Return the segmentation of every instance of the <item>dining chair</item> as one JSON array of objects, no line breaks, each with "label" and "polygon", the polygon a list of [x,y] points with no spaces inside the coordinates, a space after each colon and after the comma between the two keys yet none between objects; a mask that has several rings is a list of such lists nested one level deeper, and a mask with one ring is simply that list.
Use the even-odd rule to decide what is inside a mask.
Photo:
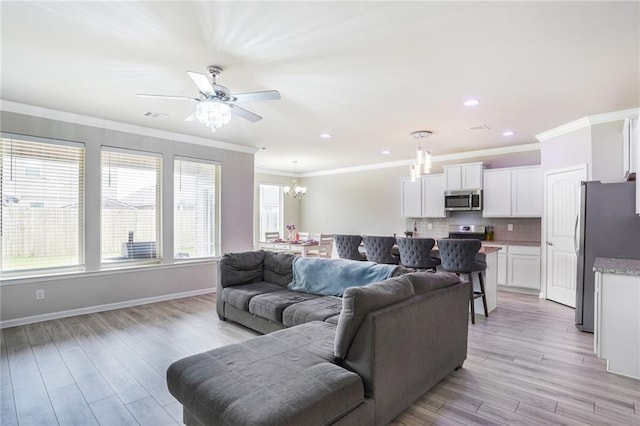
[{"label": "dining chair", "polygon": [[[486,262],[478,261],[476,257],[481,247],[482,241],[475,239],[450,239],[441,239],[437,241],[442,267],[446,271],[450,272],[467,274],[469,276],[470,288],[470,303],[472,324],[475,324],[475,298],[482,298],[485,317],[488,317],[488,312],[483,273],[487,268]],[[474,290],[473,273],[477,273],[479,282],[479,290]]]},{"label": "dining chair", "polygon": [[373,262],[385,264],[399,264],[399,257],[392,254],[392,250],[396,242],[396,238],[391,236],[372,236],[364,235],[363,238],[367,259]]},{"label": "dining chair", "polygon": [[304,242],[308,241],[310,237],[310,233],[308,232],[298,232],[299,241],[303,241]]},{"label": "dining chair", "polygon": [[280,239],[280,233],[277,231],[268,231],[270,232],[265,232],[265,241],[267,242],[271,242]]},{"label": "dining chair", "polygon": [[435,240],[431,238],[412,238],[398,237],[396,239],[400,257],[400,264],[406,267],[416,269],[430,269],[435,270],[436,267],[441,264],[441,260],[439,258],[431,257],[432,250],[435,244]]},{"label": "dining chair", "polygon": [[308,250],[308,253],[313,256],[321,257],[326,258],[331,258],[332,254],[334,235],[321,233],[318,239],[318,246],[312,248]]},{"label": "dining chair", "polygon": [[363,239],[361,235],[334,234],[334,240],[338,256],[341,258],[353,260],[363,261],[367,260],[366,256],[362,253],[361,253],[359,249]]}]

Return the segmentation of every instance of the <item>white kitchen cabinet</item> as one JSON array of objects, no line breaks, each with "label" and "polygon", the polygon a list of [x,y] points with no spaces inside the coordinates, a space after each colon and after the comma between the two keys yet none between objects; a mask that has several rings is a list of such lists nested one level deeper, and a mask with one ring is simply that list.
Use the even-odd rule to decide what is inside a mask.
[{"label": "white kitchen cabinet", "polygon": [[484,171],[483,209],[482,212],[483,217],[511,217],[511,200],[512,196],[511,183],[511,176],[512,174],[510,169],[495,169]]},{"label": "white kitchen cabinet", "polygon": [[417,179],[413,183],[410,178],[403,178],[401,181],[401,217],[421,217],[422,201],[422,194],[421,179]]},{"label": "white kitchen cabinet", "polygon": [[534,167],[525,167],[512,169],[512,195],[511,212],[513,217],[542,217],[543,193],[543,183],[541,167],[536,166]]},{"label": "white kitchen cabinet", "polygon": [[483,177],[483,165],[480,161],[476,163],[468,163],[464,164],[443,166],[445,178],[445,189],[448,190],[476,189],[482,189]]},{"label": "white kitchen cabinet", "polygon": [[594,347],[597,357],[607,359],[607,371],[640,380],[640,311],[637,306],[640,301],[640,276],[595,272],[595,330]]},{"label": "white kitchen cabinet", "polygon": [[508,271],[507,286],[540,290],[540,247],[528,246],[521,246],[509,245],[507,251]]},{"label": "white kitchen cabinet", "polygon": [[445,181],[445,177],[442,173],[437,175],[426,175],[422,177],[422,203],[421,216],[428,218],[442,218],[446,217],[444,201]]},{"label": "white kitchen cabinet", "polygon": [[542,217],[542,202],[543,188],[542,175],[540,166],[527,166],[511,168],[484,170],[483,209],[483,217]]}]

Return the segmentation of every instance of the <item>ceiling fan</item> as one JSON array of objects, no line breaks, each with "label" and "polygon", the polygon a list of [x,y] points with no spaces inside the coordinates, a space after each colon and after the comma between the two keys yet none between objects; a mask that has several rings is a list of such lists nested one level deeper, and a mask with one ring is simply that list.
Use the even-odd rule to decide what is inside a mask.
[{"label": "ceiling fan", "polygon": [[191,71],[187,72],[199,90],[199,97],[190,97],[167,95],[143,94],[136,94],[140,97],[172,99],[187,100],[197,102],[195,110],[185,121],[191,121],[196,119],[213,131],[227,124],[230,120],[232,114],[253,122],[260,121],[262,117],[235,104],[238,101],[252,101],[275,100],[281,99],[280,93],[276,90],[231,94],[228,88],[216,83],[216,78],[222,74],[222,68],[218,66],[209,66],[207,70],[209,78],[203,74]]}]

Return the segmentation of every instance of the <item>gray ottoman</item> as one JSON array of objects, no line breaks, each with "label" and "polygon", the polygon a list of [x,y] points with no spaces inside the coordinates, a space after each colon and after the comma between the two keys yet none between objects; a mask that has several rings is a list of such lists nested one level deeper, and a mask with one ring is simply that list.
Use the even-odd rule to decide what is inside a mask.
[{"label": "gray ottoman", "polygon": [[188,357],[175,362],[167,370],[168,391],[183,404],[185,424],[246,425],[322,425],[336,422],[349,413],[362,411],[366,419],[369,404],[364,404],[364,392],[361,377],[333,363],[333,347],[336,325],[322,322],[312,322],[251,339],[240,344],[230,345]]}]

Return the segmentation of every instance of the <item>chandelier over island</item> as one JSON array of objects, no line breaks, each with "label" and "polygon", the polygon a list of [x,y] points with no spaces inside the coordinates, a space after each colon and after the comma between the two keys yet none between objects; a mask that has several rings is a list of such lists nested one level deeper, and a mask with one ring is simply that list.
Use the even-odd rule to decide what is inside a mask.
[{"label": "chandelier over island", "polygon": [[417,140],[416,158],[416,162],[410,166],[410,171],[411,181],[415,182],[418,177],[424,174],[429,174],[431,169],[431,153],[421,145],[421,140],[426,138],[432,135],[432,132],[425,130],[420,130],[411,133],[411,136]]}]

